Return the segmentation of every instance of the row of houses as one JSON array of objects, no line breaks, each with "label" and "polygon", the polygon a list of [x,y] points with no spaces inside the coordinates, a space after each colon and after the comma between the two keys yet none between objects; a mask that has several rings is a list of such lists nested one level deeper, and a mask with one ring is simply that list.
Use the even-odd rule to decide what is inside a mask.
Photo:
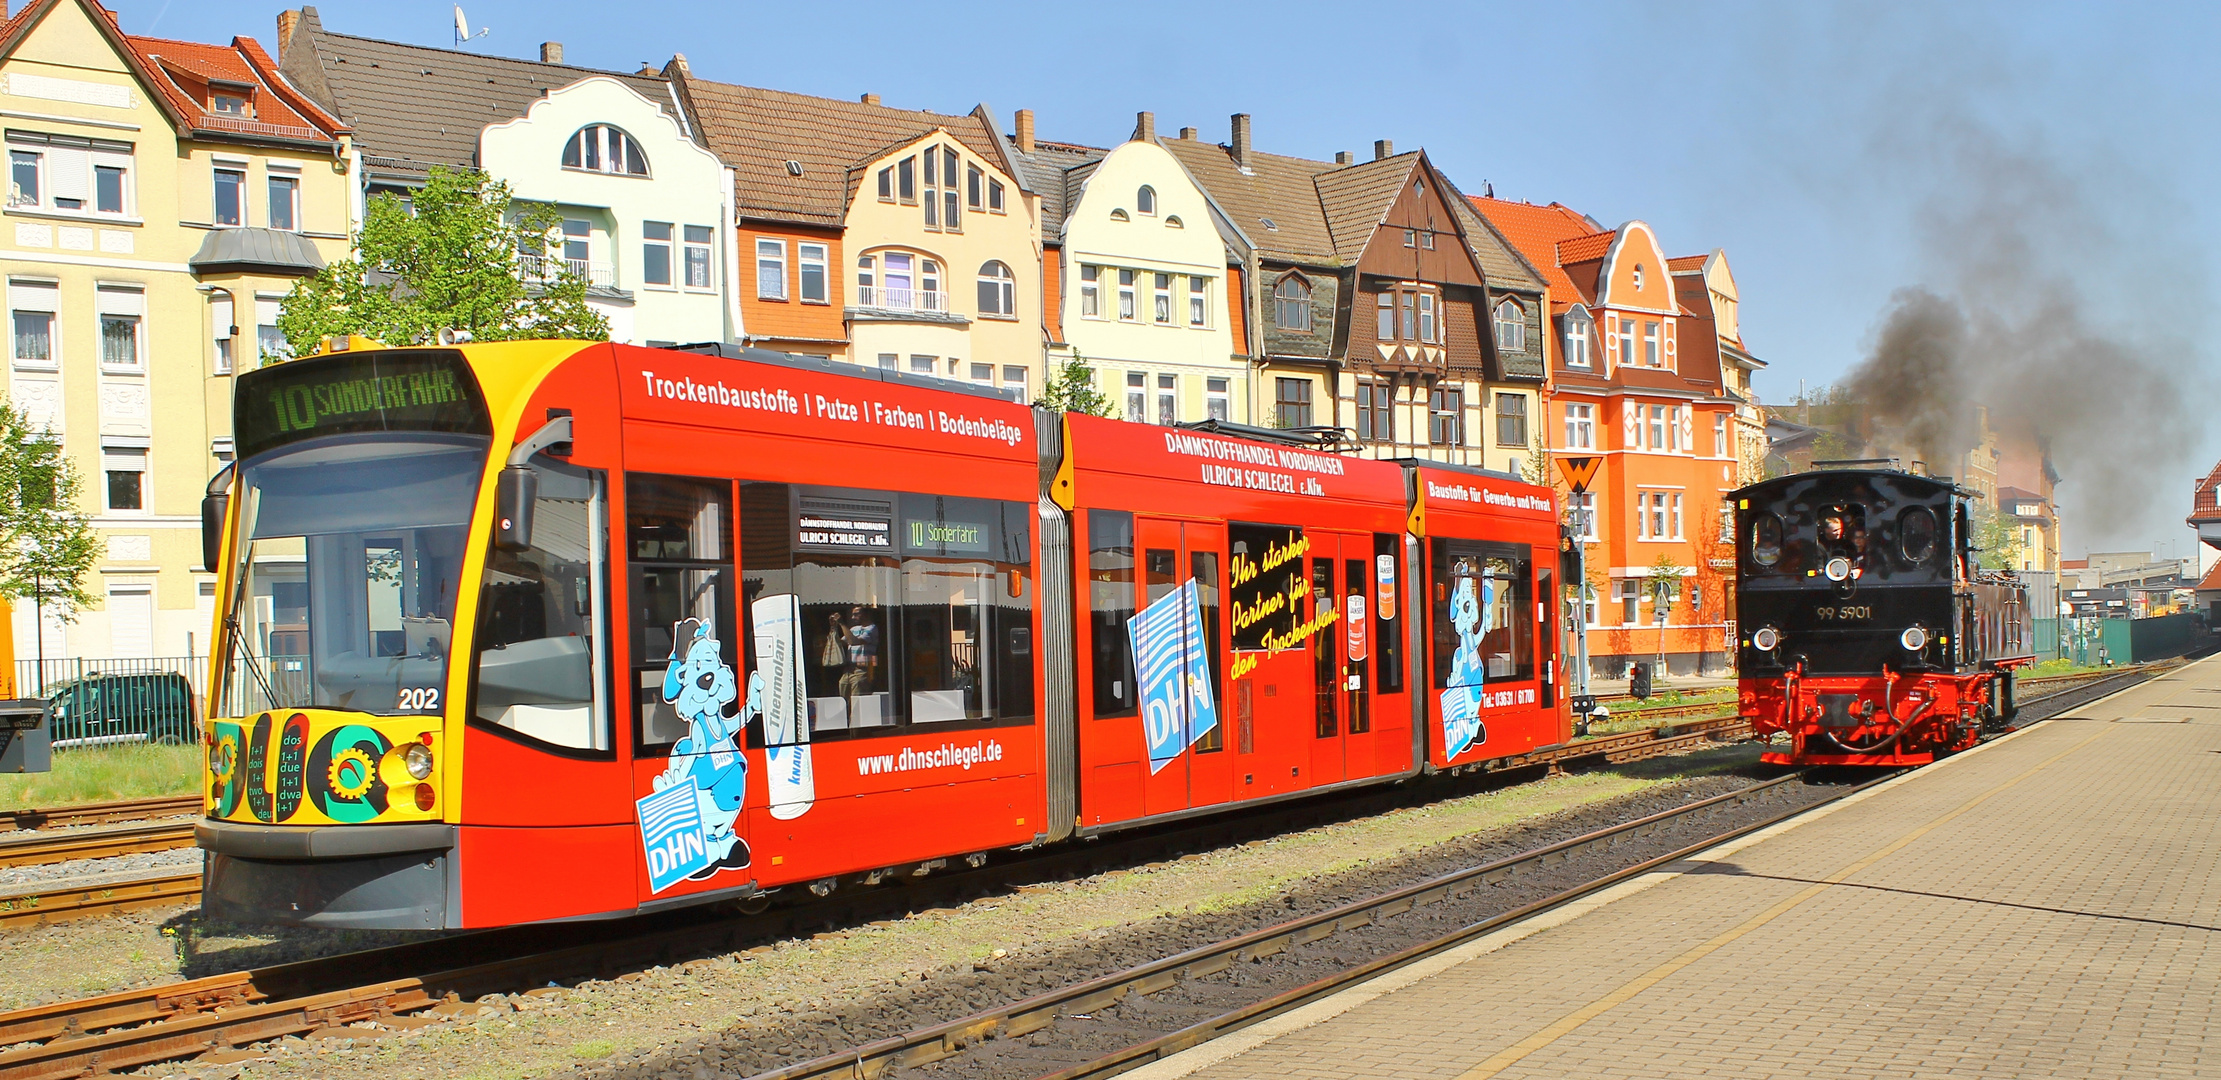
[{"label": "row of houses", "polygon": [[230,377],[285,352],[276,310],[293,283],[344,255],[372,197],[408,197],[436,167],[477,169],[560,214],[559,252],[519,266],[526,276],[579,273],[617,340],[646,345],[725,340],[998,387],[1026,401],[1077,360],[1127,420],[1332,430],[1371,457],[1421,457],[1541,477],[1552,454],[1599,455],[1605,465],[1583,500],[1595,573],[1592,649],[1608,674],[1636,655],[1671,655],[1678,669],[1725,657],[1722,495],[1748,479],[1766,452],[1751,377],[1765,366],[1742,345],[1735,282],[1722,252],[1674,258],[1641,220],[1609,228],[1575,210],[1466,193],[1420,148],[1309,158],[1272,153],[1252,114],[1231,115],[1223,129],[1161,131],[1148,111],[1114,147],[1044,139],[1030,110],[942,112],[724,83],[695,76],[684,56],[630,73],[569,66],[553,41],[532,61],[356,37],[327,29],[313,6],[278,14],[274,51],[245,36],[217,46],[130,35],[96,0],[35,0],[0,23],[0,104],[12,170],[0,246],[12,329],[8,394],[96,480],[86,494],[105,543],[96,608],[70,624],[18,615],[19,653],[113,657],[189,654],[205,648],[215,578],[199,563],[197,498],[229,456]]}]

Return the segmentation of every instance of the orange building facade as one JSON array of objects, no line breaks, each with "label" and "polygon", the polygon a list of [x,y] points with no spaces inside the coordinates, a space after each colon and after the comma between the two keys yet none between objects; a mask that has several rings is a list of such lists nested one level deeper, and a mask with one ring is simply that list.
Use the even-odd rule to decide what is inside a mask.
[{"label": "orange building facade", "polygon": [[1638,220],[1610,230],[1565,207],[1474,197],[1473,204],[1545,276],[1552,331],[1545,336],[1551,383],[1541,428],[1551,455],[1602,458],[1588,491],[1577,499],[1560,486],[1566,505],[1586,512],[1587,593],[1584,603],[1593,678],[1624,678],[1637,662],[1678,676],[1732,669],[1734,562],[1727,494],[1745,482],[1749,362],[1738,337],[1724,338],[1715,303],[1687,304],[1675,274],[1724,257],[1669,260],[1652,227]]}]

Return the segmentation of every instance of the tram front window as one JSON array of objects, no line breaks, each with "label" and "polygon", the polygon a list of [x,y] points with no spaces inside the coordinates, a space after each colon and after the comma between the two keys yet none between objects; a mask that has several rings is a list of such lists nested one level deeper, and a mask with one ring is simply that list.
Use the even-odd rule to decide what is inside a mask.
[{"label": "tram front window", "polygon": [[325,707],[377,714],[439,713],[443,707],[463,550],[489,443],[481,436],[415,435],[353,435],[299,443],[245,464],[242,471],[238,586],[227,618],[226,715],[243,715],[269,708]]}]

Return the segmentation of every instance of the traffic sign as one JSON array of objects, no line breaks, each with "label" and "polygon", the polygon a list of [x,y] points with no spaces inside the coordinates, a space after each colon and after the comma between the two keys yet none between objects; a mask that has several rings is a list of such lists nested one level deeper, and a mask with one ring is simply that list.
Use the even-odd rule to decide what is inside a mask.
[{"label": "traffic sign", "polygon": [[1573,493],[1578,494],[1584,492],[1594,476],[1601,462],[1601,458],[1592,456],[1574,457],[1561,457],[1556,460],[1560,471]]}]

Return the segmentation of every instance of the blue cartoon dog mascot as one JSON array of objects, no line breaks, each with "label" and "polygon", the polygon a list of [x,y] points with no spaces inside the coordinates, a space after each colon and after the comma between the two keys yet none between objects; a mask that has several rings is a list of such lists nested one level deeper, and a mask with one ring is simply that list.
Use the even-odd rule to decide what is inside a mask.
[{"label": "blue cartoon dog mascot", "polygon": [[1444,745],[1447,759],[1452,760],[1477,743],[1485,743],[1487,735],[1479,716],[1483,702],[1484,672],[1482,642],[1487,629],[1483,620],[1494,598],[1496,585],[1492,577],[1477,578],[1463,574],[1457,576],[1450,604],[1450,619],[1458,634],[1458,645],[1452,656],[1447,688],[1439,693],[1444,730]]},{"label": "blue cartoon dog mascot", "polygon": [[708,865],[689,876],[698,879],[710,877],[721,870],[748,866],[750,851],[734,827],[746,795],[747,764],[738,738],[760,707],[760,677],[751,675],[745,706],[741,708],[734,669],[723,661],[721,645],[711,626],[691,617],[674,625],[672,652],[661,689],[662,699],[688,724],[688,734],[674,745],[668,768],[653,781],[658,793],[678,784],[692,785],[701,823],[701,838],[709,857]]}]

